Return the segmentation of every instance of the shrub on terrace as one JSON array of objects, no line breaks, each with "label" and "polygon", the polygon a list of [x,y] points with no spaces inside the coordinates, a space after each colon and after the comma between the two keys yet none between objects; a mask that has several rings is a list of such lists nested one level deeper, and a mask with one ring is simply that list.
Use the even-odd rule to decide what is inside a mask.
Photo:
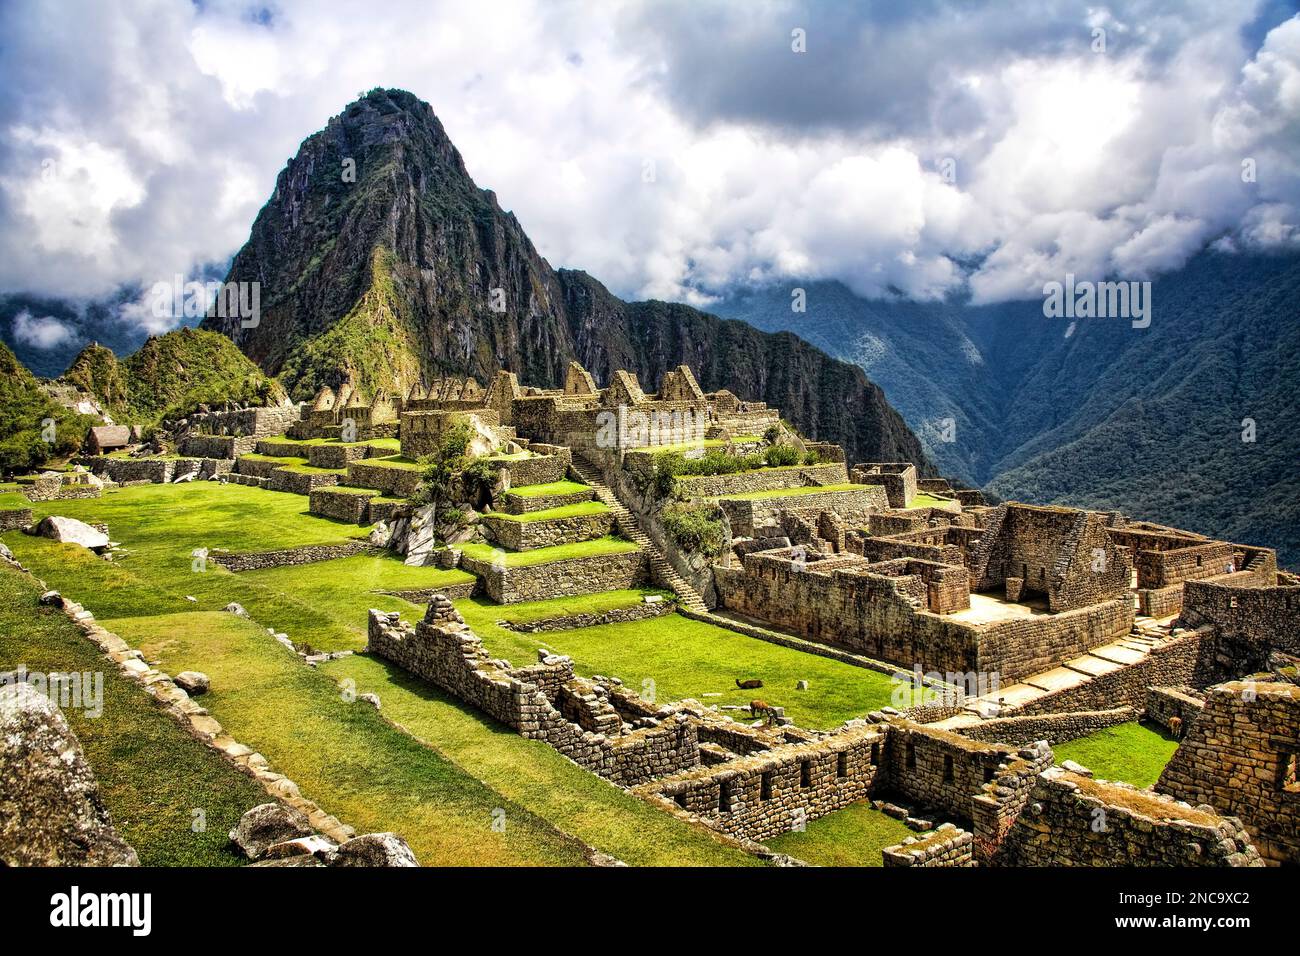
[{"label": "shrub on terrace", "polygon": [[665,530],[676,545],[686,552],[700,554],[710,558],[718,556],[727,546],[727,532],[726,517],[716,505],[673,503],[663,510],[661,518]]},{"label": "shrub on terrace", "polygon": [[791,466],[799,463],[802,456],[798,449],[791,445],[778,444],[769,446],[766,450],[765,457],[767,465],[774,467]]},{"label": "shrub on terrace", "polygon": [[420,459],[423,469],[419,486],[410,499],[417,506],[446,503],[462,488],[472,497],[477,495],[486,487],[490,487],[495,476],[494,468],[486,460],[469,458],[468,453],[473,434],[468,422],[460,421],[451,425],[440,437],[437,448],[433,453]]}]

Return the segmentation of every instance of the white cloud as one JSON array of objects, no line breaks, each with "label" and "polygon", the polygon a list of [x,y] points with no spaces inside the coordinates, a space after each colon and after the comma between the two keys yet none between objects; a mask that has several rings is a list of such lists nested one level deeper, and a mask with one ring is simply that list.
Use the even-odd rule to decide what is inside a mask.
[{"label": "white cloud", "polygon": [[[1138,0],[1095,6],[1063,3],[1036,17],[1022,0],[952,11],[945,2],[865,11],[834,3],[602,4],[411,2],[360,7],[344,0],[285,0],[259,20],[237,2],[193,5],[139,0],[115,5],[10,3],[0,9],[6,52],[0,70],[0,290],[84,298],[196,273],[236,252],[297,144],[359,93],[377,85],[407,88],[432,104],[480,185],[494,189],[553,265],[586,269],[621,294],[703,302],[729,284],[783,277],[839,278],[863,294],[938,297],[964,286],[978,302],[1038,294],[1043,281],[1064,274],[1147,273],[1176,267],[1203,244],[1231,233],[1239,246],[1296,242],[1300,184],[1300,17],[1278,24],[1252,49],[1244,39],[1258,11],[1248,0],[1192,0],[1175,12]],[[808,23],[809,53],[789,51],[790,23]],[[124,317],[161,332],[158,318],[129,307]],[[1107,29],[1107,53],[1090,50],[1092,26]],[[1245,158],[1255,161],[1257,181],[1241,181]],[[955,183],[941,175],[945,158],[955,159]]]},{"label": "white cloud", "polygon": [[49,350],[72,341],[74,337],[74,331],[57,319],[51,316],[34,317],[29,310],[22,310],[13,317],[12,333],[16,341],[40,350]]}]

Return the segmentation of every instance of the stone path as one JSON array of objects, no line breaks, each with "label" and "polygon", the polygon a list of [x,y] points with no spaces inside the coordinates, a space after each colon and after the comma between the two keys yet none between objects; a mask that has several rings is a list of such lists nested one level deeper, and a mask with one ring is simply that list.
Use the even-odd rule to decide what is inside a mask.
[{"label": "stone path", "polygon": [[929,725],[937,728],[952,730],[979,724],[984,717],[1013,716],[1024,705],[1050,694],[1078,687],[1100,677],[1141,662],[1155,649],[1169,642],[1169,623],[1156,623],[1151,619],[1139,619],[1129,634],[1121,639],[1093,649],[1084,655],[1065,661],[1062,665],[1024,679],[1020,682],[967,701],[962,713]]},{"label": "stone path", "polygon": [[605,483],[600,471],[591,461],[580,459],[576,451],[570,466],[580,479],[594,490],[598,498],[611,510],[621,534],[641,547],[646,554],[655,580],[669,588],[677,594],[683,607],[699,613],[706,613],[708,609],[699,592],[677,572],[641,526],[635,515],[623,505],[614,492]]}]

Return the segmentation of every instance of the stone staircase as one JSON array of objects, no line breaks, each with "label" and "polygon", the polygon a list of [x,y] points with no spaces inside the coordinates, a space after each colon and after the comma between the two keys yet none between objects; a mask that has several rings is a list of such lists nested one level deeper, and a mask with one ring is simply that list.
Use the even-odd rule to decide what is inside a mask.
[{"label": "stone staircase", "polygon": [[1169,625],[1158,623],[1148,618],[1140,618],[1128,635],[1105,645],[1097,647],[1054,668],[1034,675],[982,697],[968,698],[961,713],[929,725],[940,729],[951,730],[977,725],[989,716],[1014,716],[1026,705],[1048,695],[1077,688],[1098,678],[1145,661],[1151,652],[1167,645],[1172,639]]},{"label": "stone staircase", "polygon": [[582,482],[593,489],[599,499],[610,509],[620,533],[638,545],[645,552],[655,581],[667,587],[677,594],[683,607],[697,613],[708,613],[708,608],[698,591],[677,572],[648,534],[644,531],[635,515],[623,505],[611,488],[605,483],[600,469],[592,462],[575,452],[570,466]]}]

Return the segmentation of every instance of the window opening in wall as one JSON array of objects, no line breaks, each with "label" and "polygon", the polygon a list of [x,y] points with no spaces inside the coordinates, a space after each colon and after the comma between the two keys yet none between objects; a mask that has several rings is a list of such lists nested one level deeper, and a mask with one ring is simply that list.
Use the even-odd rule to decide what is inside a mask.
[{"label": "window opening in wall", "polygon": [[731,800],[731,781],[724,781],[720,784],[719,807],[720,811],[726,813],[731,812],[732,807]]},{"label": "window opening in wall", "polygon": [[1300,793],[1300,756],[1294,753],[1282,753],[1281,758],[1281,789],[1286,792],[1295,793]]},{"label": "window opening in wall", "polygon": [[985,766],[983,769],[983,779],[984,783],[991,783],[994,778],[994,768],[990,766]]},{"label": "window opening in wall", "polygon": [[[878,742],[871,745],[870,760],[872,766],[877,766],[879,763],[879,750],[880,746]],[[846,776],[848,774],[841,774],[842,776]]]},{"label": "window opening in wall", "polygon": [[954,770],[953,759],[951,755],[945,755],[943,766],[943,782],[952,782],[954,778]]},{"label": "window opening in wall", "polygon": [[686,794],[684,791],[677,793],[674,797],[675,802],[682,808],[686,810],[687,800]]},{"label": "window opening in wall", "polygon": [[915,769],[916,765],[915,746],[911,741],[906,744],[905,761],[907,769]]},{"label": "window opening in wall", "polygon": [[800,762],[800,784],[801,788],[807,788],[811,787],[811,768],[810,761],[805,760]]},{"label": "window opening in wall", "polygon": [[772,799],[772,771],[762,772],[761,779],[760,799],[766,801]]},{"label": "window opening in wall", "polygon": [[[837,776],[840,778],[846,778],[848,775],[848,757],[847,752],[840,752],[837,756]],[[877,745],[873,745],[873,753],[875,749]]]}]

